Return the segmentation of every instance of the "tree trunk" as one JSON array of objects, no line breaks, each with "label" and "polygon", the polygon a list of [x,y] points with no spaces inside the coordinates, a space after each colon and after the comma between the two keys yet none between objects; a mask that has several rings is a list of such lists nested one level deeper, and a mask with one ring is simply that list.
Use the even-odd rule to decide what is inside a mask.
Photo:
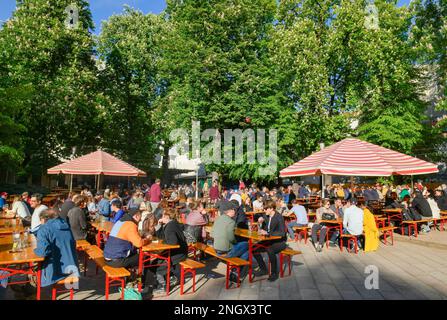
[{"label": "tree trunk", "polygon": [[169,170],[169,147],[166,145],[164,145],[163,152],[162,170],[161,185],[168,184]]}]

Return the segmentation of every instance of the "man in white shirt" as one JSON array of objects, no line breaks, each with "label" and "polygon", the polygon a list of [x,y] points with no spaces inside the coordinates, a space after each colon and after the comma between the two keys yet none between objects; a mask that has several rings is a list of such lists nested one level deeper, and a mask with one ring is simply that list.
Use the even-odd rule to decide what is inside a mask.
[{"label": "man in white shirt", "polygon": [[343,233],[346,233],[354,235],[361,235],[363,232],[363,210],[356,206],[356,200],[347,200],[343,218],[343,229],[344,227]]},{"label": "man in white shirt", "polygon": [[34,209],[31,222],[31,232],[36,232],[41,224],[40,215],[41,212],[48,209],[49,208],[45,205],[41,205],[42,195],[40,194],[33,194],[30,201],[32,209],[33,208]]},{"label": "man in white shirt", "polygon": [[21,200],[19,196],[16,196],[13,203],[11,212],[12,211],[16,217],[19,217],[24,225],[25,227],[26,223],[29,226],[31,215],[29,211],[27,206]]}]

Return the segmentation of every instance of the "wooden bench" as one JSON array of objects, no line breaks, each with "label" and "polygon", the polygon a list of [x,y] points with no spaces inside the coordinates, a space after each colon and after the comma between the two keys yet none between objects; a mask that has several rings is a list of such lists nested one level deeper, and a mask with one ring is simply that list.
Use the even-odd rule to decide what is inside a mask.
[{"label": "wooden bench", "polygon": [[130,273],[125,267],[115,268],[107,265],[103,256],[103,252],[97,245],[92,245],[85,249],[86,254],[88,255],[90,259],[94,261],[97,267],[96,274],[99,266],[106,274],[105,283],[105,291],[106,301],[109,297],[109,291],[111,286],[121,286],[121,299],[124,299],[125,279],[126,277],[130,276]]},{"label": "wooden bench", "polygon": [[401,234],[404,235],[404,226],[407,225],[408,227],[408,235],[410,238],[412,234],[411,230],[413,229],[416,239],[418,235],[418,223],[427,223],[433,220],[431,219],[422,219],[420,220],[415,220],[417,221],[410,220],[402,221],[401,228]]},{"label": "wooden bench", "polygon": [[295,235],[295,241],[298,241],[298,239],[301,243],[301,239],[304,237],[305,244],[307,244],[308,232],[308,231],[310,228],[306,226],[300,227],[296,226],[292,228],[295,232],[298,231]]},{"label": "wooden bench", "polygon": [[193,279],[192,292],[193,294],[195,291],[195,282],[196,270],[199,269],[206,267],[204,266],[206,265],[202,263],[191,259],[187,259],[187,260],[180,262],[181,273],[180,276],[180,295],[184,295],[184,281],[185,275],[186,273],[190,273]]},{"label": "wooden bench", "polygon": [[394,243],[393,234],[395,229],[397,229],[397,227],[389,226],[385,227],[383,227],[378,229],[379,232],[383,234],[384,244],[387,245],[387,236],[390,236],[391,240],[391,245],[395,244]]},{"label": "wooden bench", "polygon": [[447,216],[442,216],[439,218],[434,218],[432,219],[433,223],[433,227],[436,229],[437,229],[437,225],[438,221],[440,225],[440,229],[439,229],[441,232],[441,228],[444,232],[446,230],[445,225],[446,219],[447,221]]},{"label": "wooden bench", "polygon": [[[300,251],[294,250],[290,248],[286,248],[279,253],[280,265],[281,266],[280,273],[280,277],[282,278],[284,277],[284,273],[283,264],[285,259],[288,262],[288,266],[289,272],[288,276],[290,276],[292,271],[292,258],[294,255],[298,255],[303,253]],[[269,270],[270,268],[270,262],[269,264]]]},{"label": "wooden bench", "polygon": [[[78,283],[79,283],[79,277],[69,276],[68,277],[61,280],[56,283],[52,286],[52,300],[56,300],[57,294],[57,292],[70,292],[70,300],[73,300],[74,292],[73,284]],[[67,288],[67,285],[71,288],[67,290],[58,290],[58,287],[62,287]]]},{"label": "wooden bench", "polygon": [[84,256],[84,276],[86,276],[86,272],[88,257],[87,253],[85,251],[87,248],[91,246],[91,245],[88,241],[84,240],[76,240],[76,250],[80,252],[83,252]]},{"label": "wooden bench", "polygon": [[195,248],[203,252],[204,253],[215,257],[226,263],[227,268],[226,273],[226,289],[229,289],[229,281],[230,273],[234,268],[237,272],[237,287],[240,287],[240,267],[250,265],[250,262],[237,257],[228,258],[222,255],[218,255],[214,248],[199,242],[195,243]]}]

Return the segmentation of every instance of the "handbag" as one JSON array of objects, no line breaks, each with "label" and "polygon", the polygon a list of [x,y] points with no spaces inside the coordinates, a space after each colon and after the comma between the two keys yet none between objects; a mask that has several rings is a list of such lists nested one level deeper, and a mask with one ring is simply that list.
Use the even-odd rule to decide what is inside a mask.
[{"label": "handbag", "polygon": [[322,220],[336,220],[335,215],[331,213],[323,213],[322,216]]}]

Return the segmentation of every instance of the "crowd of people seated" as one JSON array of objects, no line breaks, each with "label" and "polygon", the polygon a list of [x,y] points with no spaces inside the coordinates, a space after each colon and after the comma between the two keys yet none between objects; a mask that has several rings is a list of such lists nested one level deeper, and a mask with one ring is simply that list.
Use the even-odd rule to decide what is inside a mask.
[{"label": "crowd of people seated", "polygon": [[[181,247],[171,251],[171,274],[166,275],[166,268],[159,267],[146,268],[143,276],[144,288],[143,293],[151,296],[155,292],[165,290],[166,282],[168,275],[172,285],[178,284],[180,275],[179,263],[188,257],[188,243],[203,242],[213,246],[217,254],[228,257],[237,257],[248,260],[248,240],[235,234],[236,228],[249,229],[249,221],[245,212],[254,212],[254,220],[261,235],[279,236],[278,240],[268,241],[252,254],[258,265],[254,272],[254,276],[268,275],[267,268],[262,252],[266,252],[271,264],[271,272],[268,281],[277,281],[279,273],[277,254],[287,246],[287,242],[295,239],[294,227],[308,227],[311,233],[311,240],[317,252],[321,252],[327,239],[328,225],[327,220],[341,219],[343,226],[342,233],[360,236],[358,245],[366,251],[373,251],[378,248],[379,236],[373,213],[373,204],[382,203],[384,208],[402,208],[402,220],[418,220],[426,218],[440,218],[440,210],[447,210],[446,185],[430,190],[418,182],[412,190],[408,185],[395,186],[389,185],[360,186],[352,188],[340,185],[325,186],[322,200],[320,192],[305,185],[296,184],[274,188],[258,187],[254,184],[247,187],[241,180],[238,188],[223,190],[215,180],[209,188],[207,182],[197,190],[195,184],[171,187],[169,196],[164,195],[158,179],[150,186],[135,187],[132,191],[109,188],[93,193],[85,186],[79,194],[70,191],[66,199],[56,199],[47,205],[42,203],[42,195],[24,193],[20,196],[16,196],[8,213],[20,218],[24,226],[28,226],[37,239],[36,254],[46,257],[43,267],[42,286],[50,286],[69,274],[78,274],[75,240],[87,240],[94,245],[96,231],[89,225],[92,220],[113,222],[113,228],[104,246],[104,256],[107,264],[114,267],[124,267],[136,270],[138,266],[138,249],[156,237],[168,244],[175,244]],[[309,222],[308,209],[302,205],[302,199],[311,197],[321,199],[321,205],[316,211],[315,221]],[[204,227],[209,224],[211,218],[207,210],[210,206],[216,208],[219,213],[213,219],[211,237],[207,237]],[[338,229],[332,227],[328,245],[335,246],[340,244],[340,235]],[[430,222],[420,226],[422,232],[430,232]],[[230,282],[237,282],[237,274],[230,273]],[[242,267],[241,278],[246,276],[249,267]],[[1,198],[5,205],[8,194],[1,192]],[[409,229],[403,228],[407,235]]]}]

